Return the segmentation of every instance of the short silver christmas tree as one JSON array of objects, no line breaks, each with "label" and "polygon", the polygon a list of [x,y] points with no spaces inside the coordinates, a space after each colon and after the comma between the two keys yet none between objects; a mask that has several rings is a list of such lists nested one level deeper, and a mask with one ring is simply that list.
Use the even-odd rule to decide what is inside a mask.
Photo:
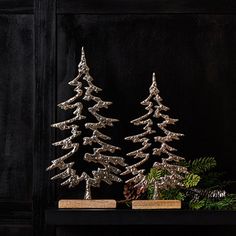
[{"label": "short silver christmas tree", "polygon": [[[121,171],[116,166],[118,165],[125,166],[124,160],[122,157],[106,154],[109,153],[113,153],[121,148],[107,143],[111,138],[100,131],[108,126],[113,126],[113,123],[118,121],[117,119],[109,118],[103,116],[97,113],[103,108],[107,108],[113,102],[103,101],[100,97],[93,95],[103,90],[92,83],[93,79],[89,72],[89,68],[87,65],[84,50],[82,47],[81,54],[81,60],[78,66],[78,74],[75,79],[69,82],[69,85],[73,86],[76,93],[73,97],[57,105],[64,110],[73,110],[74,117],[70,119],[54,124],[51,126],[63,130],[70,130],[71,134],[72,135],[60,141],[53,143],[54,146],[61,146],[61,149],[70,151],[68,153],[52,161],[52,163],[46,170],[58,169],[62,171],[62,172],[52,177],[51,180],[59,179],[63,179],[62,185],[67,185],[70,187],[75,187],[82,181],[86,181],[86,186],[84,199],[91,199],[91,187],[99,187],[102,180],[108,184],[112,184],[113,181],[117,182],[121,182],[121,179],[117,176]],[[73,168],[75,162],[69,161],[67,160],[73,155],[77,158],[81,158],[79,151],[80,144],[75,140],[78,136],[82,135],[82,131],[79,130],[79,125],[82,119],[88,119],[83,113],[83,101],[84,100],[94,105],[87,108],[90,114],[96,118],[97,122],[93,123],[85,123],[84,128],[91,131],[91,136],[83,138],[82,145],[89,145],[93,146],[93,153],[85,153],[83,159],[88,162],[98,163],[97,164],[102,167],[92,171],[92,175],[85,172],[78,174],[75,168]],[[85,87],[83,86],[82,79],[88,85]]]},{"label": "short silver christmas tree", "polygon": [[[127,156],[133,157],[135,160],[140,159],[135,163],[126,167],[126,171],[121,174],[124,175],[132,174],[134,176],[125,182],[128,183],[133,183],[135,187],[145,187],[147,184],[147,177],[144,169],[140,169],[140,166],[146,162],[151,160],[153,156],[160,156],[159,160],[153,162],[153,167],[163,171],[165,174],[158,179],[149,180],[153,186],[154,190],[153,199],[159,199],[161,190],[183,186],[182,181],[184,175],[188,173],[185,167],[178,165],[178,161],[185,159],[171,152],[176,151],[176,149],[167,144],[174,140],[178,140],[184,134],[172,132],[166,129],[167,125],[175,124],[179,120],[168,117],[170,116],[164,113],[170,109],[161,103],[162,99],[159,94],[157,86],[155,73],[153,73],[151,86],[149,89],[149,95],[145,100],[141,102],[141,105],[145,106],[146,114],[138,118],[131,121],[132,124],[138,126],[143,126],[144,132],[131,136],[125,138],[125,140],[129,140],[135,143],[141,143],[142,147],[127,154]],[[154,125],[158,126],[155,128],[152,126]]]}]

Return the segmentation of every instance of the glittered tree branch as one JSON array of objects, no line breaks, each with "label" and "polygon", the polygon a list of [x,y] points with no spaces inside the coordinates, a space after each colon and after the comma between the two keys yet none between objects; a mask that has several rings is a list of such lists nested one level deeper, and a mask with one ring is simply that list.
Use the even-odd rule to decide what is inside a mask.
[{"label": "glittered tree branch", "polygon": [[[91,199],[91,186],[96,187],[100,186],[101,180],[111,185],[113,181],[121,182],[121,179],[117,176],[121,171],[116,167],[117,165],[124,166],[126,165],[122,157],[104,154],[108,152],[113,153],[120,149],[120,148],[107,143],[111,138],[100,131],[108,126],[113,126],[113,123],[118,121],[117,119],[109,118],[103,116],[98,113],[102,108],[107,109],[113,102],[105,101],[93,94],[103,90],[92,83],[93,79],[89,73],[89,68],[87,65],[84,50],[82,47],[81,56],[81,60],[78,66],[78,74],[75,79],[69,82],[69,85],[74,86],[75,96],[58,105],[60,108],[66,110],[73,109],[74,117],[65,121],[54,124],[51,126],[63,130],[71,130],[71,136],[68,137],[60,141],[53,143],[54,146],[61,146],[62,149],[70,150],[68,153],[52,161],[52,163],[46,170],[51,170],[57,168],[63,171],[50,179],[61,179],[66,180],[60,184],[63,185],[67,185],[70,187],[74,187],[82,181],[86,181],[86,186],[84,198],[87,199]],[[100,164],[102,168],[92,171],[92,177],[84,171],[81,175],[76,174],[76,170],[73,168],[74,162],[66,162],[66,160],[77,152],[80,144],[74,141],[72,141],[82,133],[79,129],[79,126],[74,123],[86,118],[86,116],[82,115],[83,105],[83,100],[89,102],[96,103],[92,106],[87,108],[90,113],[96,118],[97,122],[95,123],[85,123],[85,129],[89,129],[93,134],[89,137],[84,137],[82,145],[98,145],[101,147],[93,148],[93,153],[85,153],[83,159],[88,162],[92,162]],[[89,85],[83,88],[83,87],[81,80],[82,79]],[[84,92],[84,96],[82,96]]]}]

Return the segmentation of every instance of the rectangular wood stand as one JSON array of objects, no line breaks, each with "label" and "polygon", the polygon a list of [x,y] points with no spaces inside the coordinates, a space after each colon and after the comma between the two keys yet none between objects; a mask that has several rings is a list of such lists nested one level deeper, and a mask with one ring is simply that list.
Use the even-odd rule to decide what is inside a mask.
[{"label": "rectangular wood stand", "polygon": [[116,208],[116,201],[112,199],[106,200],[100,199],[102,200],[93,200],[75,199],[60,199],[58,203],[58,208],[73,208],[86,209],[90,208],[91,209],[97,208],[98,209],[102,209],[102,208],[106,209],[110,208],[108,209]]},{"label": "rectangular wood stand", "polygon": [[133,200],[132,203],[132,209],[181,209],[181,201],[177,200]]}]

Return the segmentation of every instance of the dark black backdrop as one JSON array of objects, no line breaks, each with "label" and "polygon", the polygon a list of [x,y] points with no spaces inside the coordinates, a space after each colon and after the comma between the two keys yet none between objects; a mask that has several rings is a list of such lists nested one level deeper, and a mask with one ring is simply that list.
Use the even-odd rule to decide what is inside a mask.
[{"label": "dark black backdrop", "polygon": [[[55,105],[73,95],[72,89],[66,83],[76,75],[76,68],[80,58],[80,48],[84,45],[89,66],[96,85],[103,88],[103,98],[114,102],[109,111],[109,115],[121,119],[110,132],[114,138],[113,143],[121,146],[123,155],[130,150],[130,146],[122,138],[133,133],[129,121],[144,112],[138,103],[147,96],[153,70],[157,73],[158,84],[165,104],[171,108],[170,114],[180,120],[176,128],[186,135],[176,146],[187,159],[192,159],[207,155],[216,157],[220,169],[226,172],[228,178],[235,179],[236,152],[234,147],[235,137],[236,101],[235,97],[236,53],[236,7],[232,1],[215,1],[213,5],[208,1],[170,1],[135,0],[131,1],[72,1],[54,0],[0,1],[0,84],[0,145],[1,149],[0,180],[0,233],[7,235],[43,235],[47,231],[48,235],[78,235],[77,228],[60,227],[56,229],[44,225],[44,210],[54,206],[56,201],[62,197],[82,196],[82,189],[67,190],[49,182],[49,174],[44,171],[56,154],[56,150],[51,147],[51,142],[64,136],[49,127],[51,123],[64,119],[70,115],[58,110]],[[99,198],[106,197],[121,198],[121,184],[110,187],[104,185],[102,189],[94,191],[94,195]],[[232,236],[233,228],[202,228],[195,232],[213,232],[221,231]],[[135,232],[134,228],[122,228],[118,233]],[[170,232],[183,232],[183,228],[170,228]],[[147,235],[156,230],[140,228]],[[193,229],[188,227],[185,232],[190,233]],[[113,232],[114,228],[108,228],[107,233]],[[161,232],[168,231],[162,226]],[[81,232],[88,230],[83,228]]]}]

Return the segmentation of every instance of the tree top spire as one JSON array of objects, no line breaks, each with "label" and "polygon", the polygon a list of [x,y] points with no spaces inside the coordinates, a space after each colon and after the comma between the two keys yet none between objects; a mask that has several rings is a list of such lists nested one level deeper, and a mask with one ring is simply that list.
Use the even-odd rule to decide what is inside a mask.
[{"label": "tree top spire", "polygon": [[156,76],[155,72],[153,72],[152,77],[152,82],[151,86],[149,90],[151,94],[155,94],[155,95],[159,93],[159,90],[157,88]]},{"label": "tree top spire", "polygon": [[85,60],[86,61],[84,49],[83,45],[81,48],[81,61]]},{"label": "tree top spire", "polygon": [[81,59],[79,64],[78,67],[79,72],[85,72],[86,74],[86,71],[89,71],[89,67],[87,65],[85,54],[84,47],[82,47],[81,50]]},{"label": "tree top spire", "polygon": [[156,82],[156,76],[155,72],[153,72],[152,77],[152,81],[155,82]]}]

